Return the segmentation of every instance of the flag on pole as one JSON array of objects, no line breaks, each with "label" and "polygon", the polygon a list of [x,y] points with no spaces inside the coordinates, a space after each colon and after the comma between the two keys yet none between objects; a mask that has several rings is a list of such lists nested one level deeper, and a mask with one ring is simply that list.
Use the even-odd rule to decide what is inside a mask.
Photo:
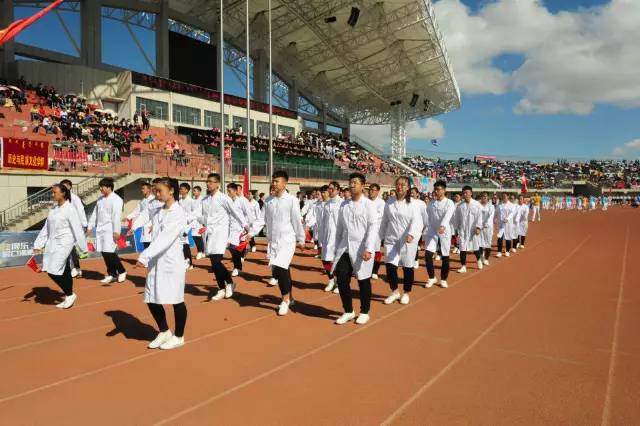
[{"label": "flag on pole", "polygon": [[41,272],[41,270],[37,262],[36,257],[34,254],[27,262],[26,265],[28,267],[32,270],[37,273]]},{"label": "flag on pole", "polygon": [[528,180],[523,170],[521,178],[521,193],[526,194],[528,191]]},{"label": "flag on pole", "polygon": [[248,172],[247,168],[244,168],[243,179],[243,195],[246,197],[248,197],[249,189]]},{"label": "flag on pole", "polygon": [[48,6],[38,12],[30,17],[17,20],[12,23],[6,28],[0,30],[0,45],[1,45],[12,39],[29,26],[36,21],[61,4],[64,0],[56,0]]}]

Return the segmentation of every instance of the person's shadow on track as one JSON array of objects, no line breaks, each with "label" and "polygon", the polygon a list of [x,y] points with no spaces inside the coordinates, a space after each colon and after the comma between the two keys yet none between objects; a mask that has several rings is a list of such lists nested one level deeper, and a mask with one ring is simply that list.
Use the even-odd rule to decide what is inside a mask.
[{"label": "person's shadow on track", "polygon": [[117,310],[118,311],[106,311],[105,315],[111,318],[114,324],[114,329],[106,333],[106,336],[111,337],[122,334],[125,338],[144,341],[151,341],[157,336],[157,330],[149,324],[144,323],[134,316],[126,312]]},{"label": "person's shadow on track", "polygon": [[[282,299],[276,296],[268,294],[264,294],[259,296],[255,296],[243,293],[235,292],[233,298],[241,307],[250,306],[257,307],[276,312]],[[290,308],[291,312],[295,314],[298,313],[305,316],[335,320],[341,315],[341,312],[334,311],[317,305],[312,305],[295,299],[295,291],[293,291],[295,303]]]},{"label": "person's shadow on track", "polygon": [[36,303],[46,305],[54,305],[62,302],[64,294],[61,292],[48,287],[33,287],[31,291],[23,296],[23,302],[26,302],[33,298],[33,301]]}]

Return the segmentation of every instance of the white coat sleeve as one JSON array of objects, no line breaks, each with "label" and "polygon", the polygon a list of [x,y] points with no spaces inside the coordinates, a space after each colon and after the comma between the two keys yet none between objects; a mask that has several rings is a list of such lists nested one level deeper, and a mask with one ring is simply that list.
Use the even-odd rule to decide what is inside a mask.
[{"label": "white coat sleeve", "polygon": [[[334,246],[334,262],[340,261],[336,257],[338,248],[342,246],[342,240],[345,236],[345,227],[343,210],[344,206],[342,204],[339,208],[338,213],[336,225],[335,241]],[[345,241],[345,245],[347,245],[347,241]]]},{"label": "white coat sleeve", "polygon": [[113,201],[112,211],[112,215],[111,219],[114,233],[120,234],[121,226],[121,218],[123,206],[123,202],[119,197]]},{"label": "white coat sleeve", "polygon": [[78,196],[74,196],[76,197],[73,197],[73,205],[77,213],[81,226],[86,228],[87,226],[87,219],[85,210],[84,205],[81,200]]},{"label": "white coat sleeve", "polygon": [[375,209],[368,209],[366,215],[367,213],[367,225],[365,246],[365,250],[372,254],[374,254],[379,248],[376,247],[376,242],[379,231],[380,225],[380,217],[378,213]]},{"label": "white coat sleeve", "polygon": [[440,223],[440,226],[447,226],[450,222],[456,208],[454,203],[450,203],[445,215],[443,217]]},{"label": "white coat sleeve", "polygon": [[385,238],[387,233],[387,229],[389,221],[390,210],[388,204],[385,204],[379,228],[379,230],[378,234],[381,241],[384,241]]},{"label": "white coat sleeve", "polygon": [[141,206],[142,202],[139,202],[131,213],[126,216],[126,219],[131,220],[137,218],[138,216],[141,212]]},{"label": "white coat sleeve", "polygon": [[73,212],[69,213],[67,219],[69,221],[70,227],[75,239],[76,243],[82,252],[88,252],[87,242],[82,227],[79,216]]},{"label": "white coat sleeve", "polygon": [[292,202],[290,212],[291,223],[295,233],[296,237],[296,241],[300,243],[304,243],[306,238],[305,231],[302,224],[302,219],[300,210],[298,207],[296,202]]},{"label": "white coat sleeve", "polygon": [[142,209],[139,213],[135,218],[132,224],[131,228],[133,229],[137,229],[144,226],[150,222],[151,220],[150,211],[147,207],[147,209]]},{"label": "white coat sleeve", "polygon": [[147,267],[150,260],[162,255],[182,234],[184,230],[184,215],[172,215],[169,221],[165,222],[165,226],[162,232],[158,233],[156,238],[151,243],[148,248],[143,251],[139,256],[138,261]]},{"label": "white coat sleeve", "polygon": [[231,199],[224,198],[222,204],[223,202],[223,208],[240,223],[241,223],[243,228],[245,228],[249,225],[245,222],[245,219],[241,217],[240,216],[230,200]]},{"label": "white coat sleeve", "polygon": [[98,203],[96,203],[96,206],[95,206],[89,219],[88,222],[87,226],[89,230],[90,230],[94,229],[97,225],[96,223],[97,219],[97,215]]},{"label": "white coat sleeve", "polygon": [[43,228],[40,231],[33,245],[34,249],[38,249],[39,250],[43,248],[46,244],[48,240],[48,219],[47,219],[44,224]]},{"label": "white coat sleeve", "polygon": [[420,208],[414,206],[412,209],[412,213],[413,213],[411,222],[409,228],[408,234],[412,236],[414,240],[419,239],[422,233],[422,220]]}]

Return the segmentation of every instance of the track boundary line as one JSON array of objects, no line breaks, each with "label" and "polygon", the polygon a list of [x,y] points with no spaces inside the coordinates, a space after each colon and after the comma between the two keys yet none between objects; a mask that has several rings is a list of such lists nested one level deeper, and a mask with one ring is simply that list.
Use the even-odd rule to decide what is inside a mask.
[{"label": "track boundary line", "polygon": [[389,425],[422,395],[427,390],[441,378],[477,345],[483,338],[489,334],[506,318],[543,283],[581,248],[591,238],[591,233],[566,256],[561,260],[520,297],[516,302],[494,321],[464,349],[460,352],[432,378],[420,388],[399,407],[382,422],[383,426]]},{"label": "track boundary line", "polygon": [[618,352],[619,330],[619,326],[622,308],[622,303],[624,292],[624,286],[626,274],[626,267],[628,251],[629,235],[629,225],[627,225],[626,231],[621,273],[620,276],[620,282],[616,307],[616,312],[614,324],[611,350],[610,355],[606,389],[605,390],[605,397],[602,416],[602,426],[606,426],[610,424],[612,391],[615,377],[616,357]]},{"label": "track boundary line", "polygon": [[[290,366],[297,362],[322,351],[346,339],[371,328],[388,318],[392,317],[413,307],[425,300],[440,295],[445,294],[445,292],[439,291],[437,292],[430,292],[414,302],[397,309],[384,315],[364,326],[356,329],[333,340],[315,348],[261,374],[232,387],[192,406],[178,412],[171,416],[161,420],[154,425],[157,426],[166,424],[207,405],[232,393],[246,387]],[[463,282],[475,276],[475,274],[465,276],[448,287],[451,289],[457,287]],[[531,251],[550,239],[546,238],[539,241],[531,247]]]}]

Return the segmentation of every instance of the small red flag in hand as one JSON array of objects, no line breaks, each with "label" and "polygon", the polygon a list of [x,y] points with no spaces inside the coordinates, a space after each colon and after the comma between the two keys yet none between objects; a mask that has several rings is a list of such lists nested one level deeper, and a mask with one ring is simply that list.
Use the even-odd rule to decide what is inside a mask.
[{"label": "small red flag in hand", "polygon": [[117,242],[117,246],[119,249],[123,249],[127,248],[128,245],[126,239],[124,235],[121,235]]},{"label": "small red flag in hand", "polygon": [[378,263],[381,262],[382,262],[383,256],[382,252],[378,251],[376,252],[375,253],[374,262]]},{"label": "small red flag in hand", "polygon": [[129,230],[132,229],[133,221],[132,219],[127,219],[127,227]]},{"label": "small red flag in hand", "polygon": [[28,267],[32,270],[37,273],[41,273],[41,269],[37,263],[35,254],[27,261],[26,266]]},{"label": "small red flag in hand", "polygon": [[325,270],[329,273],[331,272],[333,264],[331,263],[333,262],[323,262],[323,266]]},{"label": "small red flag in hand", "polygon": [[203,235],[206,231],[207,228],[206,227],[202,227],[198,230],[198,234],[201,235]]},{"label": "small red flag in hand", "polygon": [[89,241],[88,243],[87,241],[87,247],[89,252],[94,252],[96,251],[95,247],[93,243]]},{"label": "small red flag in hand", "polygon": [[236,251],[241,253],[245,251],[248,244],[248,242],[246,239],[245,241],[241,241],[235,248]]},{"label": "small red flag in hand", "polygon": [[305,241],[308,242],[312,242],[313,240],[313,239],[309,230],[305,230]]}]

